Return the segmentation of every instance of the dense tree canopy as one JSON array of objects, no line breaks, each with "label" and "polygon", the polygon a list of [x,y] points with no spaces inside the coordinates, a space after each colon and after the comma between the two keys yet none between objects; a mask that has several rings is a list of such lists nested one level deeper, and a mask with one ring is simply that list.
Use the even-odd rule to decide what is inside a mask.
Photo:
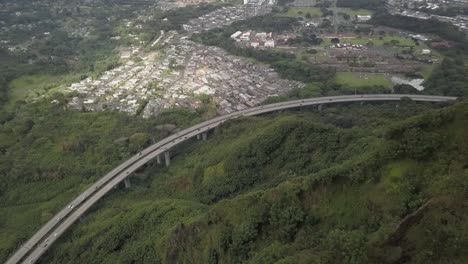
[{"label": "dense tree canopy", "polygon": [[340,7],[344,7],[356,9],[367,9],[374,10],[381,9],[384,5],[384,1],[380,0],[337,0],[337,6]]},{"label": "dense tree canopy", "polygon": [[[208,142],[186,147],[170,168],[165,169],[152,167],[148,173],[155,177],[132,177],[135,188],[128,191],[118,190],[56,247],[43,263],[72,263],[112,261],[118,263],[145,261],[149,263],[351,263],[425,263],[444,262],[463,263],[468,257],[463,249],[468,245],[468,233],[466,229],[468,208],[458,201],[466,198],[468,184],[466,171],[468,147],[465,141],[468,109],[466,102],[444,110],[436,110],[404,120],[416,109],[427,107],[404,101],[397,109],[394,104],[371,104],[357,107],[347,106],[326,109],[320,113],[286,114],[251,118],[225,124]],[[417,220],[409,221],[405,217],[411,214],[418,214]]]},{"label": "dense tree canopy", "polygon": [[435,19],[429,19],[425,20],[416,18],[398,15],[392,15],[384,11],[382,11],[375,14],[372,19],[372,23],[411,31],[421,33],[431,33],[439,36],[444,39],[459,42],[463,42],[466,36],[464,32],[459,31],[457,27],[447,22],[443,22]]},{"label": "dense tree canopy", "polygon": [[430,77],[425,83],[427,87],[427,93],[434,94],[456,96],[466,96],[468,93],[468,82],[467,67],[464,62],[464,56],[460,55],[456,58],[445,58],[442,62],[434,71]]}]

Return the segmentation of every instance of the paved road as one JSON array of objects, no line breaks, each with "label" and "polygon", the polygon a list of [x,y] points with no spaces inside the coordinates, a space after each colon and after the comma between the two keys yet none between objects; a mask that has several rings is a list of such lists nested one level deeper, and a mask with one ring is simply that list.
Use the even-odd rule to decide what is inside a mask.
[{"label": "paved road", "polygon": [[77,220],[92,206],[117,185],[125,179],[132,173],[156,157],[168,151],[175,146],[183,142],[222,124],[223,122],[244,116],[253,116],[276,111],[304,106],[321,105],[335,103],[357,102],[370,101],[398,101],[404,98],[409,98],[414,101],[425,102],[446,102],[456,100],[456,97],[433,96],[417,95],[398,95],[376,94],[374,95],[357,95],[325,97],[291,101],[256,107],[222,116],[206,121],[186,129],[168,137],[145,149],[138,154],[133,156],[109,172],[71,202],[48,222],[12,255],[6,264],[27,263],[34,263],[51,245],[55,241]]}]

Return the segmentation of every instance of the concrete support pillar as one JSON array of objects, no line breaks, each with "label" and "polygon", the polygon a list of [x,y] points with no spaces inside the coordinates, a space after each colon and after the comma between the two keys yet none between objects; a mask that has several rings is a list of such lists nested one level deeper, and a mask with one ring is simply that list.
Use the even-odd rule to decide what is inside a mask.
[{"label": "concrete support pillar", "polygon": [[131,184],[130,179],[128,176],[124,181],[125,188],[127,189],[131,187]]},{"label": "concrete support pillar", "polygon": [[201,139],[201,135],[199,134],[197,134],[196,138],[197,136],[197,140],[200,140]]},{"label": "concrete support pillar", "polygon": [[164,153],[165,159],[165,164],[167,168],[170,164],[170,155],[169,151],[168,151]]},{"label": "concrete support pillar", "polygon": [[318,110],[321,111],[322,111],[323,107],[323,104],[319,104],[318,106]]},{"label": "concrete support pillar", "polygon": [[202,138],[205,142],[207,140],[208,132],[203,132],[202,134]]},{"label": "concrete support pillar", "polygon": [[161,164],[161,159],[160,155],[158,155],[156,156],[157,164]]}]

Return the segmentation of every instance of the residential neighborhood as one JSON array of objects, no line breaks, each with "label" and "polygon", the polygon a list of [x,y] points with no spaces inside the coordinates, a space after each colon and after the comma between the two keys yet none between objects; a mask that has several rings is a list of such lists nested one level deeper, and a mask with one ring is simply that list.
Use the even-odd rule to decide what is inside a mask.
[{"label": "residential neighborhood", "polygon": [[209,47],[190,41],[185,35],[169,32],[168,36],[172,36],[170,42],[163,50],[146,54],[137,62],[130,60],[125,64],[107,72],[97,79],[88,78],[78,83],[71,84],[66,90],[79,93],[68,105],[72,108],[93,111],[101,111],[105,109],[117,110],[133,114],[141,114],[145,117],[156,116],[163,110],[176,106],[184,106],[195,109],[201,105],[199,95],[209,95],[219,107],[218,114],[225,114],[259,105],[263,101],[270,96],[283,95],[295,88],[304,87],[301,83],[282,79],[270,68],[249,62],[237,57],[229,55],[222,49],[215,47]]},{"label": "residential neighborhood", "polygon": [[187,24],[183,25],[184,30],[190,33],[199,33],[206,30],[210,30],[214,28],[218,28],[232,24],[233,22],[247,19],[251,17],[268,14],[271,10],[271,7],[267,5],[258,6],[246,5],[236,6],[224,7],[215,11],[200,17],[192,20]]},{"label": "residential neighborhood", "polygon": [[408,1],[398,0],[387,0],[387,6],[390,13],[421,19],[435,19],[453,24],[455,26],[461,30],[468,32],[468,15],[456,15],[454,16],[440,15],[449,12],[442,12],[449,9],[454,10],[466,8],[468,4],[468,0],[457,0],[453,1],[441,0],[412,0]]}]

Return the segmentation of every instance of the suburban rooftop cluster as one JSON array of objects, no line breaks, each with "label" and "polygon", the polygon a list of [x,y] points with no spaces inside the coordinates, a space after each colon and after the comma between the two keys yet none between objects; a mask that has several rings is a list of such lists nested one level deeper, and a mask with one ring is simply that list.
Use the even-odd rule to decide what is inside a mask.
[{"label": "suburban rooftop cluster", "polygon": [[387,5],[388,9],[391,13],[421,19],[428,19],[432,18],[440,21],[444,21],[452,24],[461,30],[468,31],[468,16],[464,15],[459,15],[452,17],[439,15],[436,13],[444,8],[452,7],[453,8],[462,8],[468,5],[468,1],[466,0],[416,0],[387,0]]},{"label": "suburban rooftop cluster", "polygon": [[256,16],[263,15],[267,14],[271,12],[271,7],[265,5],[258,7],[253,7],[249,5],[243,5],[241,6],[236,6],[224,7],[222,8],[200,17],[192,20],[188,23],[183,26],[184,30],[190,33],[199,33],[203,31],[221,27],[229,25],[236,21],[244,20]]},{"label": "suburban rooftop cluster", "polygon": [[132,114],[141,114],[145,117],[156,116],[163,110],[175,106],[184,106],[197,109],[200,105],[199,95],[203,94],[212,96],[214,102],[219,105],[218,112],[224,114],[258,105],[270,96],[285,94],[294,88],[303,87],[301,83],[282,79],[270,68],[246,62],[239,58],[229,55],[221,48],[205,46],[188,40],[186,36],[180,35],[175,32],[170,32],[165,37],[171,37],[171,41],[160,53],[154,52],[141,57],[142,61],[137,63],[130,60],[124,65],[109,71],[96,80],[88,78],[67,88],[78,93],[68,105],[73,108],[94,111],[100,111],[106,109],[118,110]]}]

